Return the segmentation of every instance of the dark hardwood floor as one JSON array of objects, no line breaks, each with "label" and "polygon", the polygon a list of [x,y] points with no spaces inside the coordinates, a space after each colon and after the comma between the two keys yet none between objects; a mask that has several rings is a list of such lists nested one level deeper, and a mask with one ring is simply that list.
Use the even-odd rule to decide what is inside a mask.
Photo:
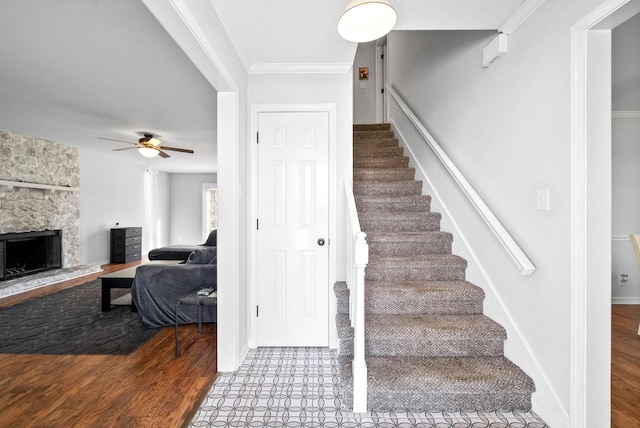
[{"label": "dark hardwood floor", "polygon": [[612,305],[612,350],[611,357],[612,367],[611,374],[612,428],[635,428],[640,427],[640,338],[638,331],[640,320],[640,305]]},{"label": "dark hardwood floor", "polygon": [[[217,376],[216,323],[204,324],[203,334],[198,334],[196,325],[180,326],[180,358],[174,356],[174,328],[166,327],[136,351],[127,356],[97,355],[18,355],[0,354],[0,427],[179,427],[187,425]],[[4,307],[84,283],[104,274],[138,264],[104,265],[102,273],[87,276],[0,300],[0,307]]]}]

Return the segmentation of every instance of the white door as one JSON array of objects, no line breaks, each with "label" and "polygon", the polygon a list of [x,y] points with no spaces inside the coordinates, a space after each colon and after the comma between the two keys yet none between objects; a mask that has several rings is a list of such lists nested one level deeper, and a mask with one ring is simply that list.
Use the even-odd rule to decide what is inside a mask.
[{"label": "white door", "polygon": [[258,285],[257,329],[259,346],[328,346],[328,297],[329,293],[328,274],[328,197],[329,177],[328,173],[329,117],[328,112],[261,112],[258,116]]}]

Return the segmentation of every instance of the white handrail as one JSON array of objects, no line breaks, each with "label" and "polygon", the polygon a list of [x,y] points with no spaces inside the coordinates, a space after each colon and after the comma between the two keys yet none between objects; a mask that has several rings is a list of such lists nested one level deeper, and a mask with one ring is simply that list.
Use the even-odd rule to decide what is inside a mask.
[{"label": "white handrail", "polygon": [[347,223],[346,227],[347,231],[347,261],[346,270],[349,293],[349,313],[351,325],[354,329],[354,343],[352,367],[353,381],[353,413],[363,413],[367,411],[367,369],[365,357],[365,269],[368,263],[368,245],[366,241],[366,234],[361,231],[351,181],[347,178],[344,182],[345,186]]},{"label": "white handrail", "polygon": [[525,276],[529,276],[535,272],[536,268],[521,248],[515,241],[482,199],[465,178],[434,138],[427,130],[417,117],[391,85],[387,85],[387,91],[391,96],[424,139],[437,157],[489,227],[518,268],[521,274]]}]

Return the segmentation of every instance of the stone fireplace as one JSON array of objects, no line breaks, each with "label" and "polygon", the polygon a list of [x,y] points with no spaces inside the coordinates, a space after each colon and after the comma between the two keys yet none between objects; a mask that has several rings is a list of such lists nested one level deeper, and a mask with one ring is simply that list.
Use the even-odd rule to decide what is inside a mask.
[{"label": "stone fireplace", "polygon": [[[49,141],[6,130],[0,129],[0,211],[0,233],[15,240],[8,246],[15,247],[14,251],[22,252],[27,241],[31,240],[32,236],[25,233],[33,232],[44,233],[45,237],[40,239],[40,248],[39,253],[46,252],[45,265],[67,267],[78,265],[80,260],[79,229],[79,162],[77,149]],[[0,249],[7,251],[8,240],[5,240]],[[57,252],[60,260],[56,262],[50,259]],[[0,254],[3,264],[7,262],[6,254]],[[20,269],[24,261],[21,261],[15,269]],[[33,259],[28,263],[36,263]]]}]

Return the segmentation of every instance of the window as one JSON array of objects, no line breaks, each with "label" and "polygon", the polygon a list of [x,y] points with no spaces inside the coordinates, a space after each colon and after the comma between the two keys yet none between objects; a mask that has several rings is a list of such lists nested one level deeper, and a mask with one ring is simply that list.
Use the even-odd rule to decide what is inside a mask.
[{"label": "window", "polygon": [[204,221],[203,226],[203,234],[205,240],[207,238],[211,230],[217,229],[217,189],[216,184],[206,183],[203,186],[203,209],[204,213],[203,217]]}]

